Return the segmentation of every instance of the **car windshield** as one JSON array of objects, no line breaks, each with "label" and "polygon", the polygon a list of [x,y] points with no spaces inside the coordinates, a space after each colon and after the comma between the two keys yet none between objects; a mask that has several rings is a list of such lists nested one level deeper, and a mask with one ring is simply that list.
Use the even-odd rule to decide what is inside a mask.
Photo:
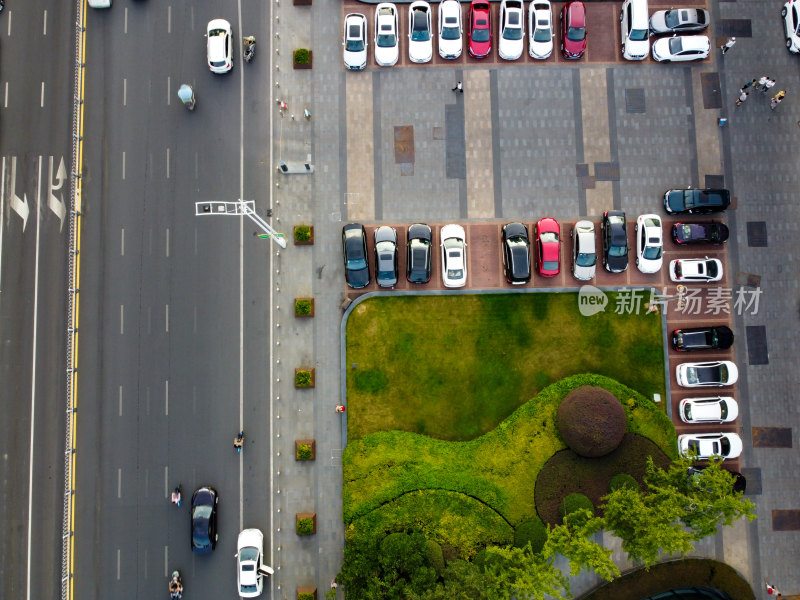
[{"label": "car windshield", "polygon": [[414,11],[413,20],[413,26],[411,36],[411,41],[428,41],[430,38],[430,32],[427,23],[426,12],[418,9]]},{"label": "car windshield", "polygon": [[355,258],[347,260],[347,268],[350,270],[359,270],[367,268],[366,260],[362,257]]},{"label": "car windshield", "polygon": [[692,419],[692,404],[687,402],[684,406],[684,417],[687,421],[691,421]]},{"label": "car windshield", "polygon": [[722,364],[717,367],[718,377],[718,381],[723,382],[727,382],[729,377],[728,376],[728,369],[726,365]]},{"label": "car windshield", "polygon": [[551,30],[547,22],[542,23],[540,22],[534,31],[533,40],[536,42],[549,42],[552,38]]},{"label": "car windshield", "polygon": [[728,413],[728,407],[727,402],[723,401],[719,401],[718,405],[720,412],[720,419],[723,420],[727,419]]},{"label": "car windshield", "polygon": [[548,271],[557,271],[559,268],[559,263],[556,261],[544,261],[543,260],[542,265],[543,270]]},{"label": "car windshield", "polygon": [[[259,554],[258,549],[254,547],[243,547],[239,552],[239,559],[241,563],[249,562],[253,562],[257,561]],[[242,564],[242,571],[251,571],[255,569],[254,564]]]},{"label": "car windshield", "polygon": [[629,36],[630,40],[635,41],[645,41],[649,39],[649,30],[645,29],[632,29]]},{"label": "car windshield", "polygon": [[609,247],[608,252],[609,256],[616,257],[621,257],[627,255],[627,247],[623,245],[617,246],[613,245]]},{"label": "car windshield", "polygon": [[726,456],[730,454],[731,448],[730,442],[727,437],[723,437],[723,438],[719,440],[720,447],[722,455]]},{"label": "car windshield", "polygon": [[225,29],[216,28],[218,29],[213,29],[209,31],[208,35],[210,38],[213,37],[222,36],[224,37],[226,33]]},{"label": "car windshield", "polygon": [[596,265],[596,253],[579,253],[576,262],[577,266],[584,267],[590,267]]},{"label": "car windshield", "polygon": [[714,278],[718,276],[718,266],[716,262],[712,261],[708,261],[706,264],[706,272],[709,278]]},{"label": "car windshield", "polygon": [[365,46],[364,41],[359,38],[353,39],[353,35],[359,35],[358,30],[359,28],[355,26],[350,26],[350,37],[346,43],[346,50],[350,52],[360,52],[364,50]]},{"label": "car windshield", "polygon": [[665,23],[667,27],[671,29],[677,27],[680,23],[680,18],[679,13],[682,12],[684,16],[684,19],[688,18],[686,11],[668,10],[665,14]]},{"label": "car windshield", "polygon": [[645,246],[643,253],[643,258],[650,260],[656,260],[661,258],[662,252],[662,248],[659,246]]},{"label": "car windshield", "polygon": [[483,18],[479,18],[475,20],[475,24],[472,31],[472,40],[475,42],[489,42],[491,33],[488,27],[488,21]]},{"label": "car windshield", "polygon": [[549,243],[558,242],[559,238],[558,233],[552,232],[544,232],[540,234],[540,238],[541,242],[545,243]]},{"label": "car windshield", "polygon": [[[397,43],[394,33],[380,33],[377,38],[376,44],[378,47],[391,48],[395,47]],[[391,31],[391,26],[384,26],[390,31]]]},{"label": "car windshield", "polygon": [[669,49],[670,53],[674,55],[678,54],[683,51],[682,41],[682,37],[674,37],[669,39]]},{"label": "car windshield", "polygon": [[567,39],[571,41],[583,41],[585,38],[585,27],[569,27],[567,33]]},{"label": "car windshield", "polygon": [[461,35],[458,27],[443,27],[441,35],[442,39],[449,40],[456,40],[460,39]]},{"label": "car windshield", "polygon": [[686,369],[686,377],[687,381],[691,384],[695,384],[699,382],[698,369],[694,367],[690,367]]},{"label": "car windshield", "polygon": [[212,506],[208,505],[203,505],[199,506],[196,506],[193,511],[193,518],[197,519],[198,518],[209,519],[212,513]]}]

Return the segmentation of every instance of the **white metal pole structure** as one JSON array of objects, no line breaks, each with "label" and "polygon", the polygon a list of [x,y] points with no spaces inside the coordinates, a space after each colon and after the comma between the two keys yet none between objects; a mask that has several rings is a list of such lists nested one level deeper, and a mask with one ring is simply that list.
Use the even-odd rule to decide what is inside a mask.
[{"label": "white metal pole structure", "polygon": [[254,206],[254,201],[244,201],[240,200],[236,202],[215,201],[203,202],[196,202],[196,216],[217,215],[228,215],[233,216],[246,215],[262,229],[267,235],[271,239],[275,242],[282,248],[286,248],[286,242],[284,234],[277,232],[262,218],[256,213]]}]

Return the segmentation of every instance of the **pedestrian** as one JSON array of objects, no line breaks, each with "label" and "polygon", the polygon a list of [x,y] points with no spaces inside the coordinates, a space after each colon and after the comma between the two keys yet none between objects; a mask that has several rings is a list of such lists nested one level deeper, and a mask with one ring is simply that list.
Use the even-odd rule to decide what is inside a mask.
[{"label": "pedestrian", "polygon": [[337,413],[344,413],[345,411],[345,406],[341,405],[337,405],[335,410],[336,410]]},{"label": "pedestrian", "polygon": [[755,85],[756,89],[763,90],[766,83],[769,79],[769,76],[762,76]]},{"label": "pedestrian", "polygon": [[774,595],[778,597],[782,595],[781,594],[777,588],[768,583],[766,583],[766,590],[769,595]]},{"label": "pedestrian", "polygon": [[741,89],[742,91],[746,91],[751,87],[758,83],[757,79],[753,79],[753,80],[744,84]]},{"label": "pedestrian", "polygon": [[458,81],[455,87],[451,89],[453,90],[451,91],[457,91],[461,93],[463,93],[463,86],[461,81]]},{"label": "pedestrian", "polygon": [[771,110],[775,110],[775,109],[785,96],[785,91],[779,91],[771,100]]},{"label": "pedestrian", "polygon": [[776,83],[775,79],[768,78],[768,80],[766,81],[762,90],[763,93],[765,93],[771,89]]},{"label": "pedestrian", "polygon": [[720,47],[721,50],[723,55],[734,46],[736,42],[736,38],[734,37],[729,37],[727,41],[721,46]]},{"label": "pedestrian", "polygon": [[741,105],[747,98],[749,94],[749,93],[741,89],[740,94],[735,103],[737,107]]}]

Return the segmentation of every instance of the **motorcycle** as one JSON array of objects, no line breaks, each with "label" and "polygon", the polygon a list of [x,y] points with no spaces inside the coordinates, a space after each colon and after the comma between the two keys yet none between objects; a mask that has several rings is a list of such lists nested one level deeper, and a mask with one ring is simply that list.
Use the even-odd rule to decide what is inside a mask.
[{"label": "motorcycle", "polygon": [[179,484],[174,490],[171,495],[171,502],[175,504],[180,508],[182,500],[181,497],[181,485]]},{"label": "motorcycle", "polygon": [[243,38],[243,56],[245,61],[249,63],[254,58],[256,41],[254,36],[248,36]]},{"label": "motorcycle", "polygon": [[196,102],[194,94],[192,87],[186,84],[182,84],[179,89],[177,93],[179,98],[188,110],[194,110]]},{"label": "motorcycle", "polygon": [[237,453],[241,453],[244,441],[244,432],[240,431],[235,437],[234,442],[234,448],[236,449]]},{"label": "motorcycle", "polygon": [[181,577],[179,572],[180,571],[176,570],[172,572],[171,579],[169,583],[170,599],[173,600],[181,600],[182,596],[183,589]]}]

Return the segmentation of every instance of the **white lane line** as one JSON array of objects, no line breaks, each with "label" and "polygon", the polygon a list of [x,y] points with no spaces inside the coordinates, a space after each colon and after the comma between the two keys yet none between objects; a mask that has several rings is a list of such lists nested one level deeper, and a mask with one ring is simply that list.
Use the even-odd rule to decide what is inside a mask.
[{"label": "white lane line", "polygon": [[7,34],[10,38],[11,35],[12,23],[12,17],[13,11],[8,11],[8,23]]},{"label": "white lane line", "polygon": [[169,179],[170,177],[170,148],[166,148],[166,178]]},{"label": "white lane line", "polygon": [[165,380],[165,416],[169,416],[169,380]]},{"label": "white lane line", "polygon": [[121,498],[122,492],[122,468],[118,468],[118,498]]},{"label": "white lane line", "polygon": [[47,10],[44,10],[43,15],[43,35],[46,36],[47,34]]},{"label": "white lane line", "polygon": [[44,107],[45,84],[43,80],[41,84],[40,101],[40,107]]},{"label": "white lane line", "polygon": [[119,580],[121,576],[121,551],[118,547],[116,554],[116,574],[117,580]]},{"label": "white lane line", "polygon": [[125,230],[123,227],[121,230],[121,256],[123,256],[124,258],[125,252]]},{"label": "white lane line", "polygon": [[118,416],[121,417],[123,416],[123,387],[121,384],[119,387],[119,403]]},{"label": "white lane line", "polygon": [[169,576],[168,563],[169,558],[168,551],[168,546],[164,545],[164,573],[165,577]]},{"label": "white lane line", "polygon": [[127,106],[127,78],[123,78],[123,106]]},{"label": "white lane line", "polygon": [[[244,279],[244,214],[240,219],[239,264],[239,430],[243,430],[243,408],[244,396],[243,392],[244,364]],[[240,166],[239,199],[244,199],[243,189],[244,181],[244,68],[239,68],[239,74],[240,97],[239,104]],[[242,456],[239,452],[239,530],[243,529],[243,480],[244,476]],[[237,2],[239,31],[243,31],[241,0]]]},{"label": "white lane line", "polygon": [[124,33],[127,34],[128,32],[128,7],[126,6],[124,10]]},{"label": "white lane line", "polygon": [[165,498],[169,498],[170,497],[169,486],[169,467],[165,465],[164,472],[164,488]]},{"label": "white lane line", "polygon": [[123,151],[122,156],[122,180],[125,180],[126,176],[126,155],[125,151]]},{"label": "white lane line", "polygon": [[165,250],[166,254],[166,257],[169,258],[170,254],[170,230],[168,227],[166,230],[166,246]]},{"label": "white lane line", "polygon": [[171,6],[168,6],[168,11],[167,28],[167,32],[171,34]]},{"label": "white lane line", "polygon": [[165,332],[169,333],[169,304],[165,304]]},{"label": "white lane line", "polygon": [[4,108],[8,108],[8,81],[6,81],[4,87]]},{"label": "white lane line", "polygon": [[120,335],[124,335],[124,304],[120,304]]},{"label": "white lane line", "polygon": [[[36,197],[37,214],[36,227],[35,273],[33,312],[31,378],[31,397],[29,463],[28,514],[27,541],[26,590],[26,597],[30,600],[31,560],[32,545],[31,538],[32,533],[33,471],[35,462],[34,457],[35,424],[37,365],[38,296],[39,280],[40,227],[41,217],[41,201],[42,157],[40,154],[38,166],[38,177]],[[70,372],[67,376],[73,376]]]},{"label": "white lane line", "polygon": [[169,75],[167,78],[167,105],[170,106],[171,102],[171,78]]}]

